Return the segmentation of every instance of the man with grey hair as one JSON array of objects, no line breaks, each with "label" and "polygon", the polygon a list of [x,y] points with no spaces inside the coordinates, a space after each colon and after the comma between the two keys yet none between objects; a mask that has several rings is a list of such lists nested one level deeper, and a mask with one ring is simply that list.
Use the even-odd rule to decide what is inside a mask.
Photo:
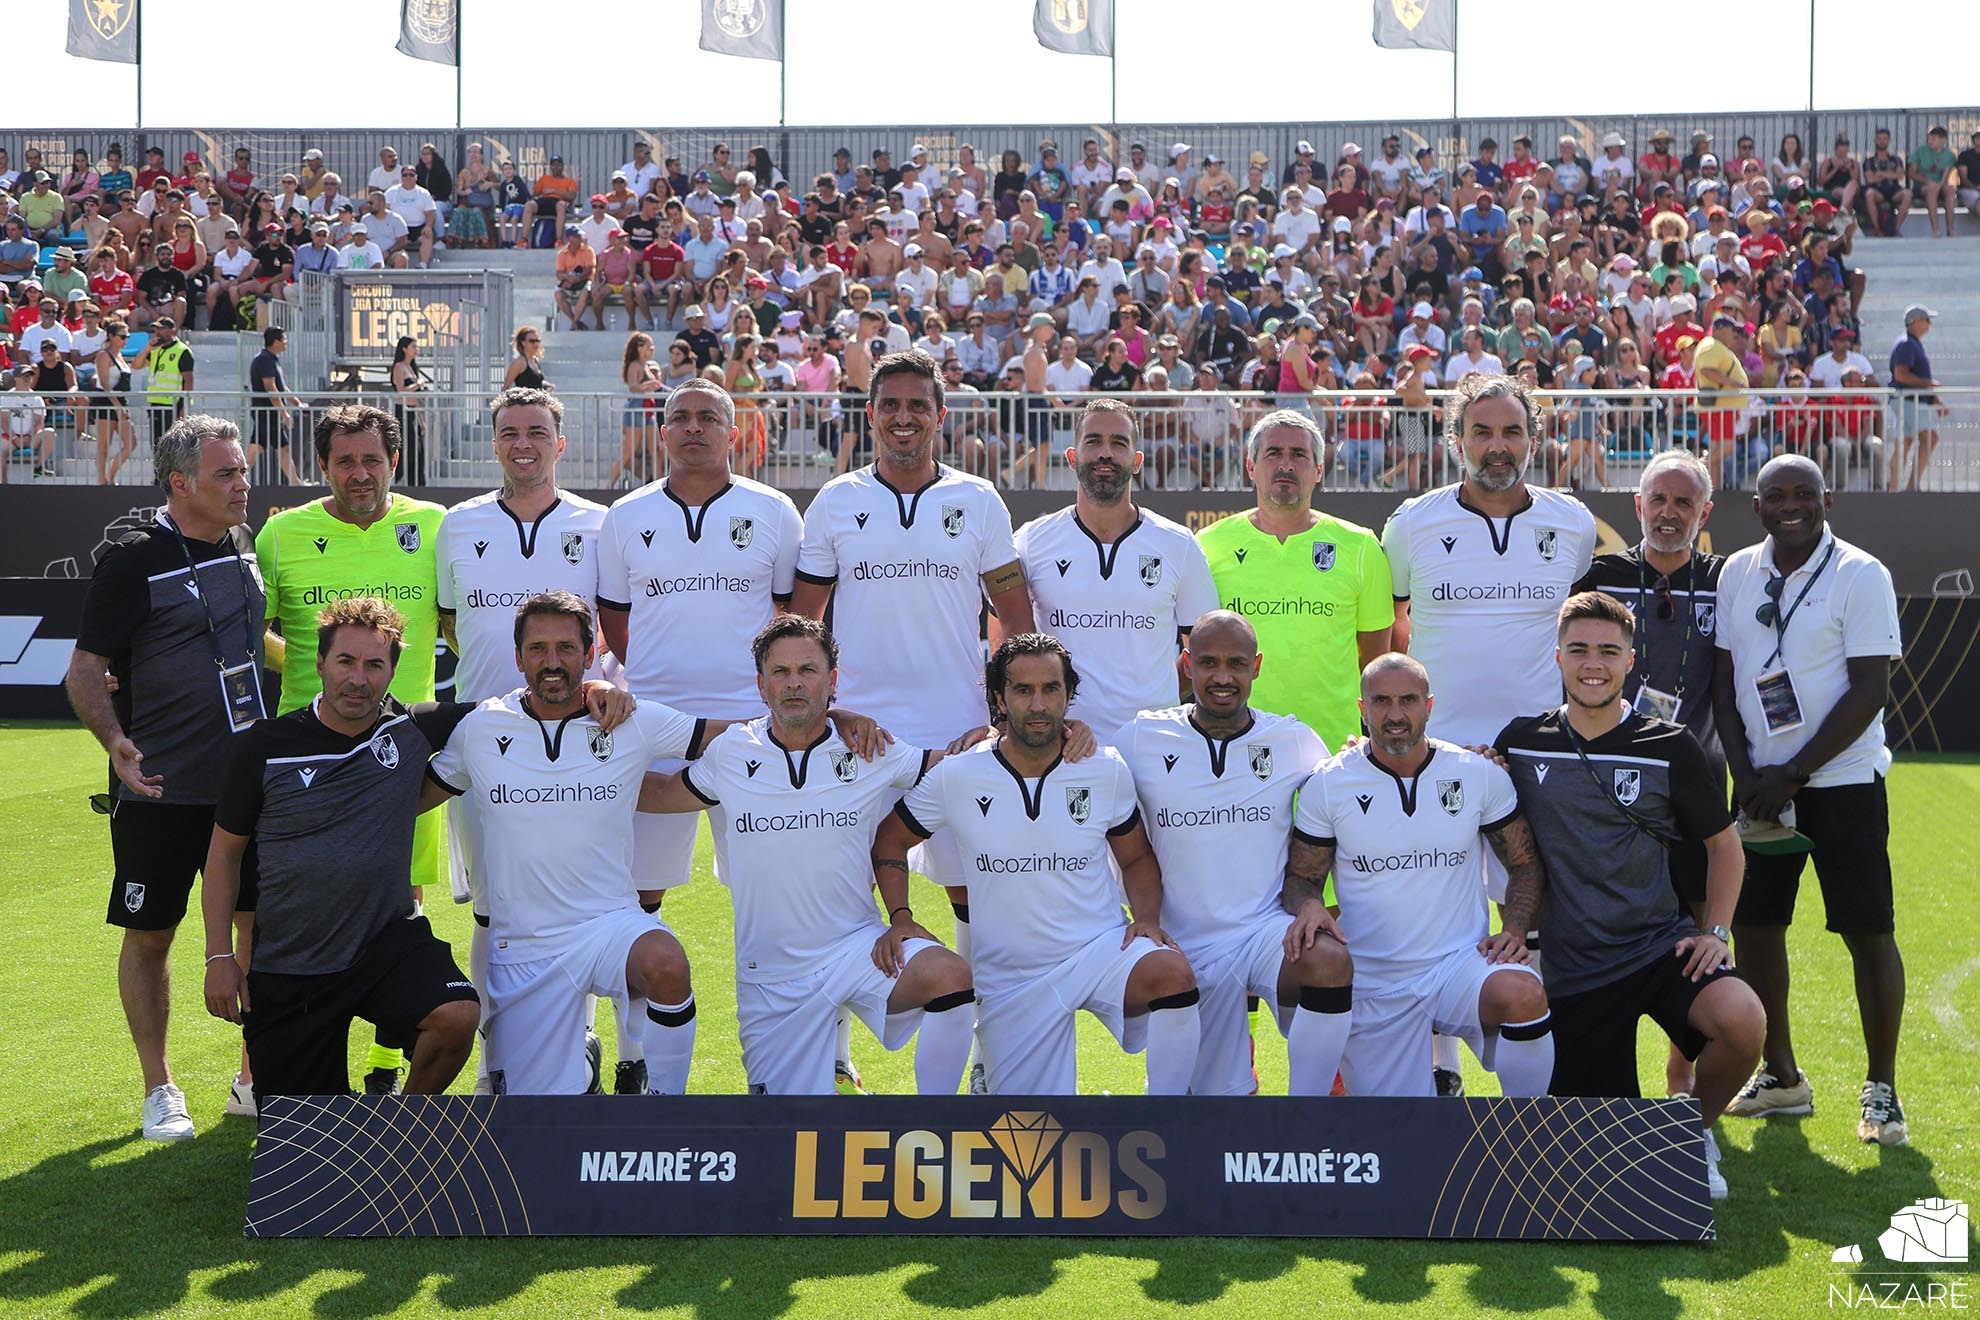
[{"label": "man with grey hair", "polygon": [[[66,681],[75,713],[108,753],[113,774],[110,793],[92,802],[108,812],[114,865],[107,921],[124,930],[117,983],[143,1076],[143,1136],[151,1140],[186,1141],[196,1133],[165,1053],[171,997],[169,952],[197,873],[202,872],[220,788],[236,736],[265,716],[261,679],[264,594],[253,538],[245,526],[250,473],[236,426],[222,419],[197,414],[178,421],[153,442],[154,466],[165,500],[152,523],[125,536],[96,563]],[[256,898],[249,882],[237,902],[243,959]],[[227,1112],[254,1113],[247,1082],[237,1079]]]},{"label": "man with grey hair", "polygon": [[[1460,381],[1446,407],[1446,442],[1464,472],[1462,479],[1404,502],[1382,530],[1398,609],[1394,641],[1431,672],[1439,696],[1428,727],[1432,736],[1464,747],[1490,743],[1512,713],[1558,707],[1563,692],[1553,656],[1557,609],[1591,566],[1596,538],[1595,518],[1570,495],[1526,484],[1526,474],[1541,430],[1539,407],[1529,386],[1516,377],[1471,375]],[[1458,1086],[1455,1043],[1439,1043],[1439,1089],[1448,1095]],[[1506,871],[1487,857],[1485,871],[1488,893],[1503,902]]]},{"label": "man with grey hair", "polygon": [[[1695,548],[1712,508],[1713,482],[1706,464],[1687,450],[1671,449],[1655,455],[1642,472],[1634,501],[1643,536],[1637,547],[1596,557],[1574,591],[1603,591],[1627,604],[1636,618],[1635,664],[1624,680],[1623,698],[1641,715],[1686,725],[1704,749],[1717,783],[1724,780],[1727,765],[1715,726],[1712,691],[1719,654],[1716,644],[1718,579],[1725,557]],[[1670,878],[1679,898],[1703,929],[1707,861],[1702,843],[1681,839],[1670,848]],[[1674,1045],[1667,1060],[1667,1083],[1672,1094],[1694,1092],[1693,1066]]]},{"label": "man with grey hair", "polygon": [[1321,483],[1325,446],[1317,424],[1303,411],[1286,409],[1270,412],[1253,425],[1245,440],[1245,471],[1255,490],[1255,509],[1218,521],[1198,533],[1222,607],[1244,616],[1256,628],[1266,664],[1253,687],[1252,703],[1261,710],[1299,717],[1331,747],[1338,747],[1362,729],[1356,706],[1358,676],[1363,665],[1389,648],[1394,612],[1387,556],[1371,530],[1312,509],[1311,497]]}]

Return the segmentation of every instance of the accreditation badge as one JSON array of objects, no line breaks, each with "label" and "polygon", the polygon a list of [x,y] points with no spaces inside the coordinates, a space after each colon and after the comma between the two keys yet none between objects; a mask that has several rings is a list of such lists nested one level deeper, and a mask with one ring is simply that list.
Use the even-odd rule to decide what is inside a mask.
[{"label": "accreditation badge", "polygon": [[265,714],[256,663],[251,660],[241,664],[219,669],[219,680],[224,708],[227,714],[231,733],[242,732],[258,720],[265,718]]},{"label": "accreditation badge", "polygon": [[1637,712],[1647,717],[1673,723],[1678,722],[1679,699],[1675,696],[1646,684],[1638,692],[1634,704]]},{"label": "accreditation badge", "polygon": [[1778,735],[1798,729],[1804,724],[1805,720],[1790,673],[1784,666],[1760,674],[1753,682],[1769,735]]}]

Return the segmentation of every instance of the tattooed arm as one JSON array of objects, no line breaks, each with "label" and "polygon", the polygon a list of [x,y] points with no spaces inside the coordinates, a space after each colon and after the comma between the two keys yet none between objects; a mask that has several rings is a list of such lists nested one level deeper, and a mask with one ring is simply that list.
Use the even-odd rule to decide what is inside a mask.
[{"label": "tattooed arm", "polygon": [[1492,963],[1524,963],[1531,960],[1526,948],[1526,935],[1536,924],[1546,874],[1530,827],[1522,816],[1515,816],[1499,829],[1487,832],[1486,837],[1508,875],[1506,896],[1501,908],[1502,930],[1478,944],[1479,950]]},{"label": "tattooed arm", "polygon": [[1325,879],[1334,864],[1336,843],[1313,840],[1296,831],[1292,839],[1282,889],[1282,907],[1294,917],[1284,940],[1287,959],[1296,961],[1323,935],[1346,945],[1346,939],[1323,901]]}]

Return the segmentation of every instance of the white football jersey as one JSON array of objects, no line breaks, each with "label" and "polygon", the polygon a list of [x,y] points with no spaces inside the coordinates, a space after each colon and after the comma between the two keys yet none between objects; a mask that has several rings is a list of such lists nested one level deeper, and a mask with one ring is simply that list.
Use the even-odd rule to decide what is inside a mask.
[{"label": "white football jersey", "polygon": [[655,701],[640,702],[626,723],[605,734],[585,712],[552,725],[529,715],[522,689],[486,701],[468,714],[429,767],[429,773],[455,794],[472,795],[482,846],[485,915],[489,918],[491,962],[532,962],[561,952],[560,936],[593,917],[638,904],[632,877],[633,819],[644,773],[655,759],[688,756],[701,740],[705,723]]},{"label": "white football jersey", "polygon": [[790,596],[803,528],[795,505],[785,494],[746,478],[736,477],[702,506],[689,507],[661,480],[621,497],[605,515],[601,538],[598,598],[601,606],[629,610],[625,681],[634,694],[713,718],[746,720],[764,712],[749,644],[774,616],[777,602]]},{"label": "white football jersey", "polygon": [[1353,957],[1357,984],[1373,989],[1393,987],[1409,980],[1418,969],[1454,952],[1472,949],[1489,933],[1487,899],[1482,881],[1483,831],[1500,829],[1519,813],[1511,777],[1490,760],[1447,742],[1431,739],[1431,754],[1414,778],[1404,779],[1372,760],[1365,741],[1323,764],[1301,789],[1294,830],[1304,842],[1335,846],[1334,880],[1340,924]]},{"label": "white football jersey", "polygon": [[881,819],[921,777],[927,753],[898,741],[872,762],[863,761],[830,729],[812,746],[788,750],[775,740],[768,716],[728,727],[682,775],[687,788],[706,803],[723,807],[715,818],[725,851],[720,877],[730,888],[734,909],[735,975],[742,982],[775,983],[816,972],[851,933],[878,926],[870,848]]},{"label": "white football jersey", "polygon": [[1220,603],[1205,555],[1192,534],[1178,524],[1146,509],[1118,542],[1102,544],[1069,507],[1024,524],[1014,538],[1033,604],[1036,628],[1061,640],[1072,654],[1081,686],[1070,714],[1102,733],[1121,728],[1140,711],[1173,706],[1177,695],[1178,634]]},{"label": "white football jersey", "polygon": [[[440,522],[437,544],[437,600],[441,610],[454,612],[459,651],[453,699],[477,703],[517,688],[523,680],[515,662],[514,628],[516,609],[533,595],[552,590],[568,591],[591,603],[598,596],[598,536],[606,507],[561,491],[556,502],[536,521],[525,524],[492,492],[451,507]],[[598,677],[595,667],[586,677]]]},{"label": "white football jersey", "polygon": [[1391,566],[1394,596],[1410,603],[1410,654],[1426,666],[1435,698],[1428,733],[1461,745],[1489,744],[1510,720],[1558,706],[1562,691],[1554,656],[1557,611],[1591,564],[1597,537],[1594,516],[1577,498],[1529,485],[1529,505],[1506,519],[1490,518],[1464,503],[1457,484],[1418,495],[1398,508],[1384,528],[1381,540]]},{"label": "white football jersey", "polygon": [[1127,925],[1111,860],[1110,835],[1127,832],[1139,814],[1133,781],[1123,760],[1109,747],[1077,765],[1058,761],[1036,779],[1026,779],[997,751],[947,757],[901,800],[899,814],[922,836],[950,829],[961,853],[970,903],[971,961],[976,987],[987,994],[1011,991],[1055,967],[1102,934],[1124,931]]},{"label": "white football jersey", "polygon": [[1009,512],[993,486],[980,478],[941,466],[936,479],[916,492],[897,491],[871,465],[828,481],[809,506],[797,572],[808,581],[833,585],[832,626],[841,647],[838,704],[875,718],[893,733],[921,746],[941,746],[989,718],[981,688],[984,659],[979,620],[984,597],[981,576],[1017,561]]},{"label": "white football jersey", "polygon": [[1292,829],[1295,796],[1328,754],[1322,739],[1295,717],[1253,711],[1251,725],[1234,739],[1213,739],[1193,723],[1191,705],[1140,713],[1115,742],[1134,779],[1145,825],[1161,867],[1163,885],[1162,926],[1192,959],[1213,959],[1248,937],[1260,921],[1285,916],[1280,897]]}]

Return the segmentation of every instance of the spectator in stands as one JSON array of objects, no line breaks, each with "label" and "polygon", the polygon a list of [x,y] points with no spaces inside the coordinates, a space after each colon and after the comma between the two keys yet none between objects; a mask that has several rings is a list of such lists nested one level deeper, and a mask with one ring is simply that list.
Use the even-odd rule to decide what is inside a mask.
[{"label": "spectator in stands", "polygon": [[396,149],[389,145],[379,148],[378,157],[379,164],[370,171],[367,180],[367,190],[374,189],[383,192],[399,185],[402,169]]},{"label": "spectator in stands", "polygon": [[[296,176],[299,190],[304,197],[313,200],[319,196],[328,173],[323,152],[317,148],[309,148],[303,153]],[[139,187],[145,186],[140,182]]]},{"label": "spectator in stands", "polygon": [[372,191],[368,196],[366,209],[362,218],[369,238],[383,252],[383,264],[393,268],[407,267],[410,230],[403,218],[389,206],[384,191]]},{"label": "spectator in stands", "polygon": [[553,232],[562,233],[566,227],[568,214],[578,195],[578,180],[566,174],[563,157],[551,156],[546,173],[535,181],[531,198],[525,205],[521,218],[521,237],[516,246],[523,247],[531,244],[538,215],[554,219]]},{"label": "spectator in stands", "polygon": [[572,331],[585,329],[581,319],[596,266],[596,255],[584,239],[582,231],[575,223],[564,227],[564,241],[557,251],[554,262],[556,308],[569,319]]},{"label": "spectator in stands", "polygon": [[1870,228],[1886,237],[1897,236],[1910,212],[1914,195],[1908,183],[1909,172],[1904,158],[1893,150],[1890,130],[1878,127],[1873,136],[1873,151],[1862,163],[1862,189],[1857,198],[1863,205]]},{"label": "spectator in stands", "polygon": [[[99,178],[99,186],[103,196],[112,199],[135,187],[135,176],[125,165],[121,145],[113,142],[107,147]],[[4,164],[0,164],[0,170],[4,170]]]},{"label": "spectator in stands", "polygon": [[518,175],[514,161],[505,157],[499,164],[493,194],[496,242],[505,247],[526,247],[530,235],[523,218],[530,213],[532,195],[528,186]]},{"label": "spectator in stands", "polygon": [[[236,307],[243,290],[242,286],[253,272],[255,261],[253,250],[244,245],[238,227],[230,224],[223,235],[223,246],[211,256],[211,275],[204,293],[208,328],[212,330],[237,329]],[[224,302],[226,309],[224,316],[219,309]]]},{"label": "spectator in stands", "polygon": [[408,257],[415,250],[418,255],[415,266],[422,269],[430,265],[436,236],[440,228],[439,215],[434,195],[418,181],[416,166],[408,165],[400,169],[397,181],[382,194],[384,203],[406,228],[406,246]]},{"label": "spectator in stands", "polygon": [[1914,148],[1906,162],[1908,182],[1913,195],[1923,204],[1933,237],[1940,236],[1939,211],[1944,213],[1944,236],[1950,238],[1954,235],[1953,212],[1957,186],[1957,159],[1948,146],[1949,136],[1947,127],[1935,125],[1928,130],[1926,143]]},{"label": "spectator in stands", "polygon": [[326,172],[322,177],[318,194],[308,203],[308,209],[311,214],[327,218],[335,216],[341,207],[349,198],[343,190],[343,182],[341,176],[334,172]]},{"label": "spectator in stands", "polygon": [[[344,260],[339,250],[330,243],[330,226],[319,219],[310,226],[310,243],[294,251],[293,271],[298,277],[304,273],[328,274],[342,268]],[[296,286],[286,285],[282,296],[288,297]]]},{"label": "spectator in stands", "polygon": [[101,175],[94,167],[87,148],[77,147],[72,154],[72,163],[62,177],[59,191],[63,197],[67,216],[72,221],[81,216],[83,199],[96,196],[101,190]]},{"label": "spectator in stands", "polygon": [[57,434],[49,423],[48,405],[37,393],[37,370],[27,362],[15,364],[10,381],[12,389],[0,397],[0,418],[4,423],[6,453],[0,456],[0,483],[4,483],[13,455],[24,452],[31,456],[33,477],[52,477],[58,475],[54,466]]},{"label": "spectator in stands", "polygon": [[44,170],[33,173],[31,187],[15,199],[15,213],[25,225],[29,236],[43,242],[57,242],[64,232],[65,203],[61,194],[54,190],[52,177]]},{"label": "spectator in stands", "polygon": [[[1936,314],[1932,309],[1915,303],[1904,312],[1905,332],[1892,349],[1889,359],[1890,384],[1897,392],[1897,427],[1900,443],[1892,449],[1888,477],[1888,489],[1921,490],[1939,437],[1938,428],[1950,412],[1935,391],[1939,384],[1922,343]],[[1901,487],[1900,478],[1908,464],[1911,468],[1908,480]]]},{"label": "spectator in stands", "polygon": [[388,261],[384,251],[371,236],[369,224],[354,221],[349,227],[344,245],[339,248],[339,259],[343,268],[353,270],[382,269],[387,267]]}]

